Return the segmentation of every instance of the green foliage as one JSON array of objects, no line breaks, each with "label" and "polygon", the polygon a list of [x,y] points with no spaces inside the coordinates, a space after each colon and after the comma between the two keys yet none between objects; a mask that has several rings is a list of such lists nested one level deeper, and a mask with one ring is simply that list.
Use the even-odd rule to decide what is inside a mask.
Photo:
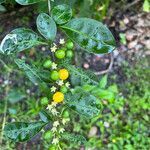
[{"label": "green foliage", "polygon": [[57,28],[55,23],[52,18],[48,15],[44,13],[41,13],[37,18],[36,24],[37,24],[38,31],[47,39],[52,41],[54,40],[56,36]]},{"label": "green foliage", "polygon": [[114,38],[111,33],[106,26],[102,24],[102,23],[92,19],[86,18],[78,18],[70,20],[67,24],[61,26],[62,28],[69,37],[79,45],[87,51],[91,53],[98,53],[96,54],[108,53],[112,52],[115,48],[115,42]]},{"label": "green foliage", "polygon": [[150,12],[150,1],[148,0],[144,0],[143,7],[143,11],[148,12]]},{"label": "green foliage", "polygon": [[40,118],[41,120],[46,123],[50,122],[52,120],[48,113],[46,111],[42,110],[39,112]]},{"label": "green foliage", "polygon": [[60,25],[63,24],[67,23],[71,18],[72,16],[72,10],[69,6],[64,4],[65,5],[59,5],[53,8],[52,12],[52,16],[56,23]]},{"label": "green foliage", "polygon": [[21,142],[29,140],[39,132],[46,124],[47,123],[41,122],[26,123],[22,122],[13,122],[15,123],[10,123],[5,126],[4,130],[5,136],[9,137],[8,138],[17,142]]},{"label": "green foliage", "polygon": [[44,0],[15,0],[16,2],[22,5],[28,5],[37,3]]}]

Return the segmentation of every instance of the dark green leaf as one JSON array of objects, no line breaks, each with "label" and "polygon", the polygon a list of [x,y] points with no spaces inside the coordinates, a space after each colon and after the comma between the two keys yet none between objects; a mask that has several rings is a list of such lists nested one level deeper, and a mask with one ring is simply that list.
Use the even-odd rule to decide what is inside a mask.
[{"label": "dark green leaf", "polygon": [[6,10],[6,8],[2,5],[0,3],[0,12],[5,12]]},{"label": "dark green leaf", "polygon": [[70,142],[70,143],[79,144],[79,145],[84,144],[87,142],[85,138],[86,137],[84,137],[81,135],[77,135],[65,132],[65,134],[64,132],[61,136],[63,137],[61,138]]},{"label": "dark green leaf", "polygon": [[72,10],[68,5],[64,4],[63,5],[59,5],[55,7],[54,8],[52,11],[52,16],[56,22],[58,24],[62,24],[66,23],[71,19],[72,15]]},{"label": "dark green leaf", "polygon": [[46,123],[50,122],[52,119],[51,118],[46,111],[42,110],[39,112],[39,113],[41,120]]},{"label": "dark green leaf", "polygon": [[21,28],[17,28],[19,29],[16,29],[10,32],[10,34],[6,35],[2,41],[0,47],[0,52],[4,53],[5,54],[11,54],[15,52],[19,52],[32,47],[35,46],[42,44],[47,44],[41,41],[43,40],[36,34],[36,33],[29,29]]},{"label": "dark green leaf", "polygon": [[4,0],[0,0],[0,4],[4,3],[6,1]]},{"label": "dark green leaf", "polygon": [[62,27],[62,28],[70,38],[78,44],[87,51],[91,53],[101,54],[104,53],[108,53],[112,52],[115,48],[115,41],[113,36],[107,27],[100,22],[97,21],[92,19],[84,18],[77,18],[71,20],[66,24],[60,27]]},{"label": "dark green leaf", "polygon": [[89,94],[90,93],[85,92],[81,89],[76,90],[74,93],[68,93],[65,98],[65,101],[68,106],[72,109],[76,111],[81,115],[83,115],[90,118],[96,115],[98,115],[99,111],[99,110],[96,105],[97,100],[95,96],[94,98],[94,96]]},{"label": "dark green leaf", "polygon": [[17,142],[21,142],[29,140],[39,132],[46,124],[47,123],[41,122],[26,123],[24,122],[13,122],[15,123],[10,123],[6,125],[4,129],[4,133],[6,137]]},{"label": "dark green leaf", "polygon": [[44,0],[15,0],[16,2],[22,5],[28,5],[36,3],[43,1]]},{"label": "dark green leaf", "polygon": [[10,91],[9,92],[7,97],[9,102],[13,104],[14,103],[16,103],[22,100],[26,97],[25,94],[24,94],[20,91],[17,89],[13,89]]},{"label": "dark green leaf", "polygon": [[39,84],[37,83],[43,82],[43,81],[40,76],[39,77],[38,71],[36,67],[32,65],[32,67],[30,66],[26,63],[25,62],[24,60],[19,59],[15,59],[15,63],[17,64],[20,69],[24,70],[24,71],[28,77],[34,84]]},{"label": "dark green leaf", "polygon": [[37,21],[36,22],[38,30],[46,39],[50,40],[54,40],[56,36],[57,28],[55,23],[53,19],[48,15],[44,13],[42,13],[37,17]]},{"label": "dark green leaf", "polygon": [[100,80],[99,85],[100,88],[105,88],[107,84],[107,75],[106,75]]}]

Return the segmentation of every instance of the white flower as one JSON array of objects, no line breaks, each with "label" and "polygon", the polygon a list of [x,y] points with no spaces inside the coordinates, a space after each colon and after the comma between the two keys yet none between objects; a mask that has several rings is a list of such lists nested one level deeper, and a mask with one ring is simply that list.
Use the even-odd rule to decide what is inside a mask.
[{"label": "white flower", "polygon": [[55,92],[57,88],[54,86],[51,87],[51,92]]},{"label": "white flower", "polygon": [[108,122],[104,122],[104,126],[107,128],[109,128],[109,123]]},{"label": "white flower", "polygon": [[70,83],[68,82],[67,81],[65,85],[68,89],[70,87]]},{"label": "white flower", "polygon": [[53,123],[53,127],[56,127],[60,125],[59,122],[60,121],[56,121]]},{"label": "white flower", "polygon": [[66,130],[64,128],[60,128],[59,131],[59,133],[62,133]]},{"label": "white flower", "polygon": [[62,120],[62,124],[64,125],[70,120],[68,119],[67,119],[63,118]]},{"label": "white flower", "polygon": [[54,107],[51,111],[52,114],[56,116],[57,116],[58,112]]},{"label": "white flower", "polygon": [[56,83],[60,86],[62,86],[64,84],[63,80],[60,80]]},{"label": "white flower", "polygon": [[58,138],[54,138],[52,142],[52,144],[56,145],[57,144],[59,143],[59,139]]},{"label": "white flower", "polygon": [[57,46],[55,44],[54,46],[50,48],[51,52],[55,52],[57,50]]},{"label": "white flower", "polygon": [[54,108],[55,106],[56,108],[57,104],[56,102],[52,102],[51,104]]},{"label": "white flower", "polygon": [[46,109],[51,110],[53,109],[53,106],[52,105],[48,105]]},{"label": "white flower", "polygon": [[64,39],[60,39],[59,44],[63,44],[62,45],[66,42],[65,41]]},{"label": "white flower", "polygon": [[57,64],[53,62],[52,65],[52,69],[57,69]]},{"label": "white flower", "polygon": [[53,133],[57,131],[57,128],[55,127],[54,126],[51,130]]}]

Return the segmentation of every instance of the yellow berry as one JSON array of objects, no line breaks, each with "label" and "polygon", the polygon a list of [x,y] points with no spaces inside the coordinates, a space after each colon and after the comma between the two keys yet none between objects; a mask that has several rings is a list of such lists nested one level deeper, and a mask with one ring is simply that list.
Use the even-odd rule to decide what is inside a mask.
[{"label": "yellow berry", "polygon": [[59,78],[62,80],[66,80],[69,76],[69,74],[68,70],[64,69],[61,69],[59,72]]},{"label": "yellow berry", "polygon": [[61,92],[56,92],[53,96],[53,101],[57,103],[59,103],[63,101],[64,99],[64,94]]}]

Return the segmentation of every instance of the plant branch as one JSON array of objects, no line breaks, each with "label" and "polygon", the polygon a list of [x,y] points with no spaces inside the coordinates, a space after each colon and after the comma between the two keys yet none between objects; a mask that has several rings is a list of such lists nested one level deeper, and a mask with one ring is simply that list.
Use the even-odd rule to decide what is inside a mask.
[{"label": "plant branch", "polygon": [[51,2],[50,1],[52,0],[48,0],[48,7],[49,15],[51,15]]}]

